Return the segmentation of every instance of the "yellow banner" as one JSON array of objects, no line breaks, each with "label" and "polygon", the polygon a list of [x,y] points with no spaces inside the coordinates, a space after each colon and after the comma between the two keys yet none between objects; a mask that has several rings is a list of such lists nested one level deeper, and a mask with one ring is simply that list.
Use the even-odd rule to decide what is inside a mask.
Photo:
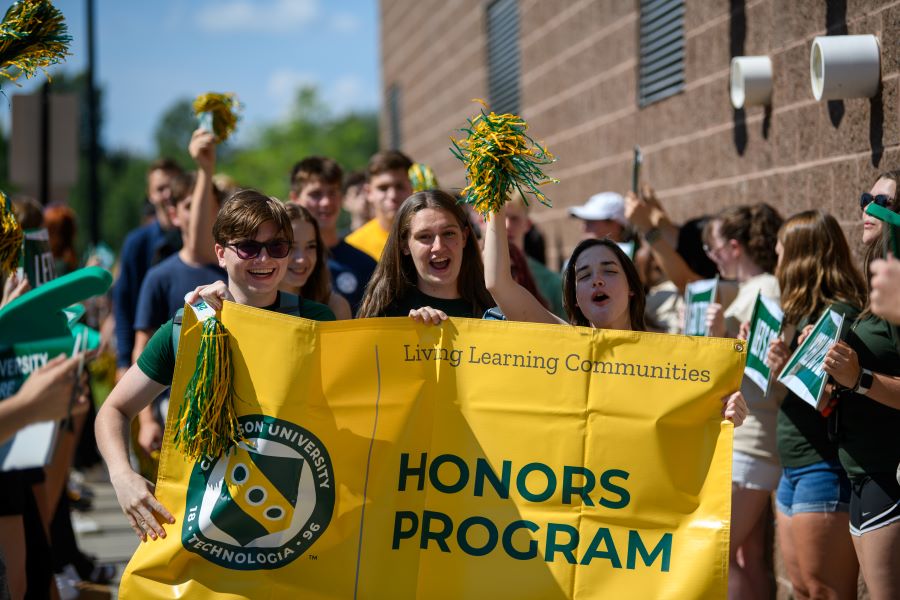
[{"label": "yellow banner", "polygon": [[318,323],[228,303],[221,318],[230,333],[240,418],[250,445],[191,464],[172,448],[174,416],[193,368],[200,337],[190,310],[186,310],[156,495],[177,518],[166,539],[143,543],[128,565],[119,591],[123,598],[327,598],[448,599],[725,598],[729,539],[732,426],[720,418],[721,398],[739,387],[745,355],[742,343],[730,340],[452,318],[440,327],[416,326],[407,318]]}]

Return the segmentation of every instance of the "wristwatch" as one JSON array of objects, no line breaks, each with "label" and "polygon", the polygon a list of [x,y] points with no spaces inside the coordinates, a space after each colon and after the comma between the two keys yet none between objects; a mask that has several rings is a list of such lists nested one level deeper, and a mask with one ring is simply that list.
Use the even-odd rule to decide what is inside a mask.
[{"label": "wristwatch", "polygon": [[862,368],[858,381],[853,391],[858,394],[865,396],[872,386],[874,379],[873,372],[868,369]]},{"label": "wristwatch", "polygon": [[660,239],[662,235],[662,231],[657,227],[652,227],[643,236],[646,242],[651,245]]}]

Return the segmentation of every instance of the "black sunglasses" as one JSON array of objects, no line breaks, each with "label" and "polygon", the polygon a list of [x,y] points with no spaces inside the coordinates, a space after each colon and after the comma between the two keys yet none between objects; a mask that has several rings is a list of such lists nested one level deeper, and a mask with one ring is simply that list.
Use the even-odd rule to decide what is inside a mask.
[{"label": "black sunglasses", "polygon": [[881,207],[888,208],[892,201],[892,197],[881,194],[873,196],[872,194],[866,192],[861,194],[860,199],[860,206],[863,210],[869,203],[874,202]]},{"label": "black sunglasses", "polygon": [[256,259],[259,255],[264,247],[267,253],[270,258],[278,259],[285,258],[290,253],[291,245],[287,240],[279,239],[263,243],[253,240],[247,240],[226,244],[226,247],[232,247],[240,259],[245,260]]}]

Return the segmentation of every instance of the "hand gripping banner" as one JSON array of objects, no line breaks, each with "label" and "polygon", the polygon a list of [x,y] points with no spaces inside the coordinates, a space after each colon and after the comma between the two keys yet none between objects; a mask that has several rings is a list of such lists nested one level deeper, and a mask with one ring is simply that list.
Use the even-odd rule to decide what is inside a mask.
[{"label": "hand gripping banner", "polygon": [[119,592],[123,598],[431,598],[724,598],[727,591],[731,475],[732,425],[721,418],[721,398],[739,387],[746,355],[743,341],[452,318],[439,327],[416,326],[407,318],[318,323],[227,303],[220,316],[230,336],[237,410],[245,440],[221,456],[189,462],[173,446],[175,415],[194,366],[200,332],[191,311],[186,311],[156,494],[177,518],[164,539],[142,544],[127,567]]}]

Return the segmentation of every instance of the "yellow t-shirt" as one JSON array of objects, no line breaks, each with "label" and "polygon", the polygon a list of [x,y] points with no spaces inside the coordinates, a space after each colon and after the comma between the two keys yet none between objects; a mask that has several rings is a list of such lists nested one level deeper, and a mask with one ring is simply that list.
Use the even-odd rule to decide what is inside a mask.
[{"label": "yellow t-shirt", "polygon": [[388,231],[384,230],[376,219],[373,219],[362,226],[345,237],[345,241],[349,244],[366,253],[376,260],[379,260],[389,235]]}]

